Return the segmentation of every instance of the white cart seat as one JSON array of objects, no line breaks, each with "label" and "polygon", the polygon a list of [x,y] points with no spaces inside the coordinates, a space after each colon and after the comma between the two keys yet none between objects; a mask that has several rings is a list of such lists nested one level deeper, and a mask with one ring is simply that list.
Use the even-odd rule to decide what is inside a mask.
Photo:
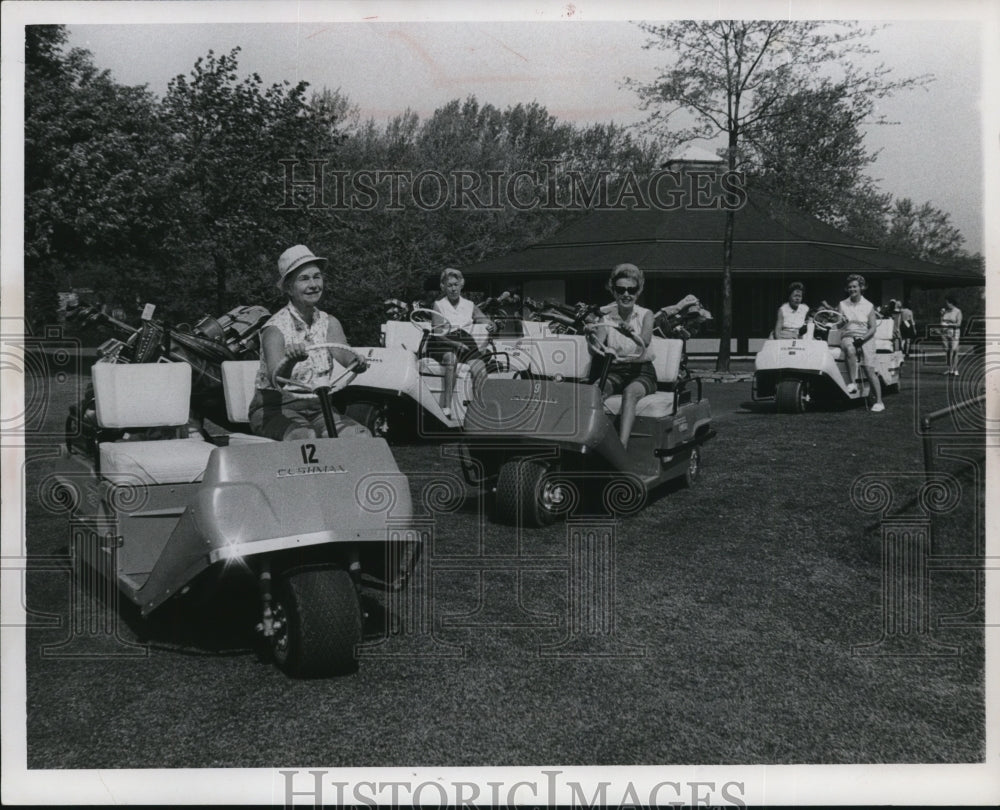
[{"label": "white cart seat", "polygon": [[191,367],[186,363],[162,363],[130,364],[96,363],[92,368],[96,416],[100,427],[115,429],[178,426],[186,424],[189,417],[191,386]]},{"label": "white cart seat", "polygon": [[[418,368],[420,374],[427,376],[443,377],[445,373],[443,364],[433,358],[426,357],[419,359]],[[456,363],[457,377],[462,378],[469,376],[470,368],[468,364],[462,363]]]},{"label": "white cart seat", "polygon": [[[224,361],[221,365],[222,378],[227,417],[234,424],[248,424],[249,420],[248,409],[256,389],[256,376],[259,368],[260,360],[248,361]],[[233,445],[272,442],[272,439],[247,433],[238,432],[228,434],[228,444]]]},{"label": "white cart seat", "polygon": [[[639,399],[636,408],[636,416],[658,418],[674,415],[674,393],[664,391],[645,396]],[[622,395],[613,395],[605,400],[604,404],[605,410],[613,415],[619,415],[621,408]]]},{"label": "white cart seat", "polygon": [[114,483],[135,485],[139,483],[149,485],[191,483],[200,480],[208,462],[209,456],[216,445],[199,438],[195,438],[154,441],[130,441],[106,442],[99,445],[101,476]]},{"label": "white cart seat", "polygon": [[[653,337],[649,347],[653,355],[652,361],[656,374],[658,385],[669,385],[676,382],[683,354],[683,340]],[[636,416],[655,418],[667,417],[674,414],[674,391],[658,391],[637,400]],[[605,399],[604,406],[606,411],[617,416],[621,409],[621,395],[614,395]]]}]

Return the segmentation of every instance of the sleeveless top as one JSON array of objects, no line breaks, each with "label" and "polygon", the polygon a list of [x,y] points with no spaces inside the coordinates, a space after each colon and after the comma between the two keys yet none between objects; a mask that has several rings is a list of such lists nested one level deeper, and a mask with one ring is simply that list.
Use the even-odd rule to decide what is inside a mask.
[{"label": "sleeveless top", "polygon": [[793,310],[787,301],[779,307],[782,315],[782,325],[783,329],[792,329],[797,330],[805,324],[806,315],[808,314],[809,308],[804,302],[800,303],[797,309]]},{"label": "sleeveless top", "polygon": [[949,336],[956,337],[960,336],[960,327],[959,322],[961,318],[961,311],[956,307],[941,314],[941,325],[947,327],[945,334]]},{"label": "sleeveless top", "polygon": [[874,307],[872,303],[862,296],[857,304],[853,304],[849,298],[839,302],[838,310],[847,319],[847,323],[842,330],[842,334],[849,335],[862,335],[868,331],[869,327],[868,318]]},{"label": "sleeveless top", "polygon": [[451,324],[453,329],[469,329],[473,323],[474,317],[474,305],[472,301],[463,297],[459,298],[458,304],[453,306],[447,296],[434,302],[433,308],[447,319]]},{"label": "sleeveless top", "polygon": [[[652,311],[638,305],[634,305],[629,317],[623,321],[619,315],[617,304],[612,303],[609,309],[602,308],[603,315],[600,323],[624,326],[641,339],[642,325],[645,315]],[[636,342],[614,330],[608,330],[607,344],[616,350],[622,362],[637,362],[644,351]]]},{"label": "sleeveless top", "polygon": [[[315,309],[312,325],[308,325],[290,303],[277,312],[267,321],[262,329],[275,328],[280,331],[284,339],[286,347],[291,343],[302,343],[307,347],[328,342],[329,314]],[[294,364],[288,378],[311,388],[329,382],[333,369],[333,362],[329,351],[310,351],[306,359]],[[266,361],[262,353],[256,380],[256,389],[261,390],[281,390],[283,401],[296,400],[317,400],[317,395],[282,389],[276,389],[269,378]]]}]

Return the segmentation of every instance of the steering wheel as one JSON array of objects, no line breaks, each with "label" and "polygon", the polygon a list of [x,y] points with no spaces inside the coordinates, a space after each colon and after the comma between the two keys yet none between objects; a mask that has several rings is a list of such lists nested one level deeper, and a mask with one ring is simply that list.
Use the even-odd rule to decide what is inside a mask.
[{"label": "steering wheel", "polygon": [[836,310],[823,308],[816,311],[813,316],[814,323],[823,328],[838,328],[847,321],[842,314]]},{"label": "steering wheel", "polygon": [[[329,382],[330,393],[340,390],[350,384],[358,375],[357,366],[359,361],[356,359],[345,367],[344,372]],[[292,379],[281,377],[275,377],[275,381],[285,388],[302,393],[312,393],[320,386],[311,387]],[[306,347],[309,352],[322,349],[339,348],[354,352],[353,348],[345,344],[333,342],[323,342]]]},{"label": "steering wheel", "polygon": [[[597,337],[596,327],[603,327],[613,329],[631,339],[639,347],[641,351],[645,352],[646,346],[639,337],[624,327],[613,324],[596,324],[595,328],[587,330],[586,338],[588,347],[593,353],[602,358],[609,357],[613,360],[618,360],[622,359],[617,350],[613,347],[600,342]],[[632,358],[623,358],[627,360]]]},{"label": "steering wheel", "polygon": [[410,322],[422,330],[434,336],[442,337],[452,330],[452,323],[440,313],[435,310],[427,308],[416,308],[410,313],[409,318]]}]

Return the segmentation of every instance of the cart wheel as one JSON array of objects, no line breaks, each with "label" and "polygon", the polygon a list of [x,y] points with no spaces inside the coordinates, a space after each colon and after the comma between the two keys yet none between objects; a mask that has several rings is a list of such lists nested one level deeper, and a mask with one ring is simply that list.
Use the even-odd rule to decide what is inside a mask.
[{"label": "cart wheel", "polygon": [[279,625],[272,640],[274,661],[281,670],[293,677],[318,677],[351,673],[357,669],[356,646],[362,642],[362,617],[356,589],[348,572],[338,568],[292,569],[277,580],[274,594],[273,613]]},{"label": "cart wheel", "polygon": [[504,463],[499,472],[496,490],[497,517],[514,523],[519,513],[522,517],[523,525],[529,527],[542,527],[554,522],[567,496],[562,485],[554,484],[551,480],[549,463],[528,459],[515,459]]},{"label": "cart wheel", "polygon": [[694,447],[691,451],[683,477],[685,487],[692,488],[699,479],[701,474],[701,455],[699,447]]},{"label": "cart wheel", "polygon": [[802,413],[805,409],[805,387],[803,381],[796,379],[784,379],[778,383],[776,391],[776,400],[778,411],[786,413]]},{"label": "cart wheel", "polygon": [[390,418],[390,407],[387,402],[365,401],[358,401],[347,405],[344,411],[345,415],[367,428],[374,437],[388,440],[394,426]]}]

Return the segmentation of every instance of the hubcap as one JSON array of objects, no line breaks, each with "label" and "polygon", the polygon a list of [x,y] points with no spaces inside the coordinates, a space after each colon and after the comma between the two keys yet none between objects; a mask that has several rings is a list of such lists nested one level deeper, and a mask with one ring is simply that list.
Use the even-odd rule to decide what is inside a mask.
[{"label": "hubcap", "polygon": [[274,634],[271,639],[275,657],[282,661],[288,654],[289,642],[287,620],[282,602],[275,602],[272,609],[273,618]]},{"label": "hubcap", "polygon": [[566,495],[564,489],[561,485],[549,483],[545,483],[542,488],[541,497],[542,506],[548,511],[552,511],[558,508],[564,502]]}]

